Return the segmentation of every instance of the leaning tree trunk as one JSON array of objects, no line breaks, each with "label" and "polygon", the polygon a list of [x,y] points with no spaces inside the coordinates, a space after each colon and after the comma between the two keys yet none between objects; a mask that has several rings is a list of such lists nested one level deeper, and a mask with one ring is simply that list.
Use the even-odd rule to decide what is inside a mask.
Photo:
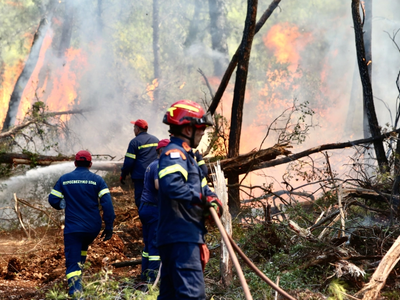
[{"label": "leaning tree trunk", "polygon": [[[372,137],[380,136],[380,129],[377,118],[374,105],[372,87],[368,69],[368,62],[366,58],[365,50],[364,46],[363,29],[360,13],[360,0],[352,0],[352,9],[356,48],[358,65],[363,89],[363,96],[365,108],[368,120],[369,127]],[[374,148],[380,172],[384,172],[387,171],[388,165],[388,161],[385,154],[383,142],[379,141],[374,141]]]},{"label": "leaning tree trunk", "polygon": [[[255,32],[257,8],[257,0],[248,0],[247,16],[246,18],[243,38],[240,46],[239,57],[232,107],[230,132],[229,137],[229,142],[228,157],[234,157],[239,155],[240,141],[242,123],[244,100],[250,55],[252,43]],[[231,214],[235,216],[240,212],[239,181],[239,174],[235,173],[232,173],[227,176],[230,187],[228,192],[230,197],[229,206]]]},{"label": "leaning tree trunk", "polygon": [[8,110],[3,125],[2,130],[5,131],[14,125],[18,111],[19,106],[23,92],[30,78],[39,58],[40,49],[41,49],[45,35],[50,26],[48,18],[43,18],[40,23],[36,32],[34,36],[30,53],[26,62],[23,70],[18,78],[13,91],[10,98]]},{"label": "leaning tree trunk", "polygon": [[219,52],[219,53],[223,54],[223,58],[217,57],[213,57],[214,71],[214,75],[219,77],[224,74],[224,70],[228,63],[229,62],[227,58],[228,53],[228,49],[226,31],[226,19],[224,9],[224,0],[208,0],[209,5],[210,25],[211,43],[212,49]]},{"label": "leaning tree trunk", "polygon": [[[364,0],[365,16],[365,20],[363,28],[363,33],[365,52],[365,60],[367,64],[369,78],[372,83],[372,44],[371,46],[372,40],[372,0]],[[364,100],[363,105],[363,122],[364,138],[368,138],[372,135],[368,129],[368,116],[367,107]]]},{"label": "leaning tree trunk", "polygon": [[153,51],[154,61],[153,65],[154,69],[154,77],[158,82],[158,86],[155,87],[154,92],[154,100],[153,100],[156,106],[159,104],[159,93],[160,91],[159,86],[161,78],[160,62],[159,55],[159,4],[158,0],[153,0],[153,25],[152,23],[153,31]]}]

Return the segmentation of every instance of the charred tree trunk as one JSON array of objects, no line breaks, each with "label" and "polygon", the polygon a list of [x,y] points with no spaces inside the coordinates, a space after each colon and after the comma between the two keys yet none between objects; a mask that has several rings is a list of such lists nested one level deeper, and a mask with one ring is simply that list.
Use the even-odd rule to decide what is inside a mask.
[{"label": "charred tree trunk", "polygon": [[227,38],[225,32],[225,25],[226,21],[225,19],[224,4],[224,0],[208,0],[209,5],[210,25],[211,43],[212,49],[222,54],[224,58],[216,57],[213,58],[214,70],[214,76],[221,76],[224,74],[224,70],[229,62],[227,58],[228,52]]},{"label": "charred tree trunk", "polygon": [[[360,0],[352,0],[352,7],[353,21],[355,33],[355,39],[358,65],[363,89],[363,95],[364,103],[368,120],[369,128],[372,137],[376,137],[380,135],[380,130],[374,106],[371,82],[368,70],[368,62],[366,59],[363,34],[363,24],[360,15]],[[388,168],[388,161],[385,154],[383,143],[382,141],[374,141],[374,148],[380,172],[385,172]]]},{"label": "charred tree trunk", "polygon": [[[212,114],[214,114],[218,106],[224,92],[230,80],[232,74],[235,69],[239,59],[240,46],[239,46],[232,58],[218,88],[218,89],[208,110]],[[256,25],[255,34],[259,31],[268,19],[272,13],[279,4],[281,0],[273,0]]]},{"label": "charred tree trunk", "polygon": [[8,110],[3,125],[2,130],[5,131],[15,124],[18,109],[24,89],[28,82],[36,65],[39,58],[39,54],[43,43],[44,38],[50,25],[50,24],[47,18],[43,18],[40,23],[36,32],[33,39],[31,49],[23,70],[18,78],[13,91],[10,98]]},{"label": "charred tree trunk", "polygon": [[[161,75],[160,67],[159,52],[159,5],[158,0],[153,0],[153,25],[152,23],[153,31],[153,49],[154,61],[153,65],[154,69],[154,78],[158,80],[158,82],[160,85]],[[158,86],[154,88],[154,102],[157,106],[159,102],[159,84]]]},{"label": "charred tree trunk", "polygon": [[[372,83],[372,44],[371,46],[372,40],[372,0],[364,0],[365,16],[365,20],[363,28],[363,32],[365,52],[365,60],[367,64],[369,78]],[[368,114],[367,107],[365,101],[363,101],[363,124],[364,138],[368,138],[372,135],[368,129]]]},{"label": "charred tree trunk", "polygon": [[65,53],[68,48],[70,48],[70,44],[72,32],[74,17],[74,10],[73,5],[70,1],[66,1],[65,4],[65,10],[62,25],[61,35],[59,47],[57,53],[57,54],[59,58],[64,57]]},{"label": "charred tree trunk", "polygon": [[[248,5],[243,38],[240,47],[238,61],[238,65],[235,84],[233,101],[232,105],[231,122],[229,138],[229,142],[228,157],[234,157],[239,155],[240,141],[242,122],[244,101],[247,79],[248,69],[252,43],[255,32],[257,9],[257,0],[248,0]],[[230,197],[229,206],[231,214],[235,216],[240,212],[239,181],[239,173],[230,173],[228,176],[228,183],[231,187],[228,192]]]}]

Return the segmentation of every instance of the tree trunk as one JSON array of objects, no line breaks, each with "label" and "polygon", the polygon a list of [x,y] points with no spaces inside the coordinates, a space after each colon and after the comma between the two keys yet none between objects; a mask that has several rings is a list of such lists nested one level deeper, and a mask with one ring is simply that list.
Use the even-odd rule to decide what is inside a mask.
[{"label": "tree trunk", "polygon": [[[224,92],[230,80],[232,74],[235,69],[239,59],[240,46],[239,46],[232,58],[218,88],[218,89],[208,110],[212,114],[214,114],[218,106]],[[268,19],[280,2],[282,0],[273,0],[256,25],[255,34],[259,31]]]},{"label": "tree trunk", "polygon": [[213,57],[214,71],[214,75],[219,77],[223,75],[225,69],[229,62],[227,58],[228,52],[227,38],[225,30],[226,25],[224,24],[226,23],[224,7],[224,0],[208,0],[209,5],[210,25],[211,44],[213,50],[217,51],[223,55],[223,58],[217,56]]},{"label": "tree trunk", "polygon": [[[242,124],[244,100],[246,87],[249,62],[253,38],[255,33],[257,9],[257,0],[248,0],[248,5],[244,31],[239,53],[238,62],[232,107],[230,132],[229,137],[229,142],[228,157],[234,157],[239,155],[240,141]],[[239,182],[239,175],[234,173],[228,175],[228,184],[233,186],[229,189],[230,200],[229,204],[231,215],[236,216],[240,211],[240,203],[239,186],[237,185]]]},{"label": "tree trunk", "polygon": [[[364,43],[365,51],[365,60],[367,63],[368,73],[371,83],[372,81],[372,44],[371,46],[372,40],[372,0],[364,0],[365,16],[365,20],[363,28]],[[363,101],[363,124],[364,138],[367,138],[371,136],[371,133],[369,132],[367,107],[365,101]]]},{"label": "tree trunk", "polygon": [[[372,137],[376,137],[380,135],[380,130],[374,106],[371,82],[368,70],[368,62],[366,59],[364,43],[362,23],[359,10],[360,8],[360,0],[352,0],[352,7],[353,21],[355,33],[355,39],[358,65],[363,89],[363,93],[364,103],[367,115],[369,127]],[[383,173],[388,170],[388,162],[385,153],[383,143],[382,141],[374,141],[374,148],[380,172]]]},{"label": "tree trunk", "polygon": [[22,95],[25,88],[37,63],[39,56],[40,50],[42,46],[44,38],[50,26],[50,24],[47,18],[43,18],[40,23],[36,32],[34,36],[30,52],[28,58],[26,62],[23,70],[18,78],[13,91],[10,98],[8,110],[3,125],[2,130],[5,131],[15,124],[17,114]]},{"label": "tree trunk", "polygon": [[158,86],[155,87],[154,92],[154,104],[157,106],[159,103],[159,86],[161,78],[160,62],[159,57],[159,5],[158,0],[153,0],[153,25],[152,23],[153,31],[153,51],[154,61],[153,65],[154,69],[154,77],[158,82]]},{"label": "tree trunk", "polygon": [[74,17],[74,8],[70,1],[66,1],[65,4],[65,10],[62,25],[61,35],[59,47],[57,53],[58,57],[60,58],[64,57],[65,53],[68,48],[70,48],[70,44],[72,32]]}]

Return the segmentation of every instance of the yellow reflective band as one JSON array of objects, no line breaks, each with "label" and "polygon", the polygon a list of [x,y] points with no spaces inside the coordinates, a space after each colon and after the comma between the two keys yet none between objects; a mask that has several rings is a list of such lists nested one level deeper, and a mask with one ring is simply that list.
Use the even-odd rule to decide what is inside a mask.
[{"label": "yellow reflective band", "polygon": [[184,104],[178,104],[174,105],[175,108],[179,108],[177,107],[181,108],[196,112],[199,112],[199,109],[196,107],[190,105]]},{"label": "yellow reflective band", "polygon": [[154,143],[150,144],[147,144],[139,146],[138,149],[146,148],[153,147],[157,147],[158,143]]},{"label": "yellow reflective band", "polygon": [[160,256],[150,256],[148,257],[149,261],[160,261]]},{"label": "yellow reflective band", "polygon": [[60,198],[64,198],[64,197],[62,193],[54,189],[52,189],[51,194],[55,196]]},{"label": "yellow reflective band", "polygon": [[76,276],[80,276],[82,273],[82,272],[80,269],[79,271],[75,271],[70,273],[66,275],[66,278],[69,279]]},{"label": "yellow reflective band", "polygon": [[175,107],[171,107],[167,109],[167,112],[169,112],[171,117],[173,117],[173,115],[174,117],[173,112],[176,108]]},{"label": "yellow reflective band", "polygon": [[204,165],[206,163],[204,162],[206,161],[202,160],[197,162],[198,166]]},{"label": "yellow reflective band", "polygon": [[188,174],[188,172],[180,165],[179,164],[175,164],[167,167],[159,172],[159,179],[160,179],[165,176],[169,174],[175,173],[176,172],[180,172],[184,177],[187,182]]},{"label": "yellow reflective band", "polygon": [[108,190],[110,189],[106,188],[102,190],[98,193],[98,197],[101,198],[104,194],[109,193],[111,192]]},{"label": "yellow reflective band", "polygon": [[87,256],[87,251],[83,251],[82,249],[81,254],[81,256]]},{"label": "yellow reflective band", "polygon": [[202,183],[202,187],[206,186],[207,184],[207,179],[204,177],[203,176]]},{"label": "yellow reflective band", "polygon": [[148,258],[149,256],[149,254],[148,253],[143,251],[142,253],[142,257]]},{"label": "yellow reflective band", "polygon": [[136,159],[136,155],[134,154],[128,153],[127,152],[125,156],[129,158]]}]

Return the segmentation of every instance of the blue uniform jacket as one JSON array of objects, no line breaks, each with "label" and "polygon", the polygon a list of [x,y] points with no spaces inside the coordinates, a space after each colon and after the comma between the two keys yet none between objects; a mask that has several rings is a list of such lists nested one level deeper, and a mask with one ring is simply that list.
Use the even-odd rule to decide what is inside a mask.
[{"label": "blue uniform jacket", "polygon": [[159,204],[158,203],[158,191],[155,187],[155,180],[158,179],[158,164],[159,160],[157,159],[151,163],[147,168],[144,177],[144,187],[143,192],[141,198],[141,202],[144,203],[149,203],[155,205]]},{"label": "blue uniform jacket", "polygon": [[103,219],[105,223],[105,229],[112,230],[115,215],[110,192],[105,182],[100,176],[90,172],[88,168],[78,166],[75,170],[69,173],[62,175],[55,185],[49,196],[48,201],[53,208],[60,210],[60,201],[64,198],[66,203],[65,212],[65,225],[64,234],[79,232],[98,233],[101,229],[102,221],[99,208],[99,198],[103,211]]},{"label": "blue uniform jacket", "polygon": [[159,160],[159,201],[158,205],[159,211],[159,221],[157,229],[157,246],[178,242],[204,243],[204,234],[207,232],[204,224],[205,219],[203,215],[204,209],[201,199],[201,194],[208,196],[216,196],[209,188],[205,177],[196,162],[194,158],[193,150],[179,138],[171,137],[171,141],[165,148]]},{"label": "blue uniform jacket", "polygon": [[127,175],[131,174],[131,179],[143,179],[145,171],[149,164],[154,161],[157,157],[156,147],[157,147],[159,140],[155,136],[151,135],[146,132],[140,132],[135,138],[130,141],[125,157],[123,166],[121,169],[121,176],[125,178]]}]

